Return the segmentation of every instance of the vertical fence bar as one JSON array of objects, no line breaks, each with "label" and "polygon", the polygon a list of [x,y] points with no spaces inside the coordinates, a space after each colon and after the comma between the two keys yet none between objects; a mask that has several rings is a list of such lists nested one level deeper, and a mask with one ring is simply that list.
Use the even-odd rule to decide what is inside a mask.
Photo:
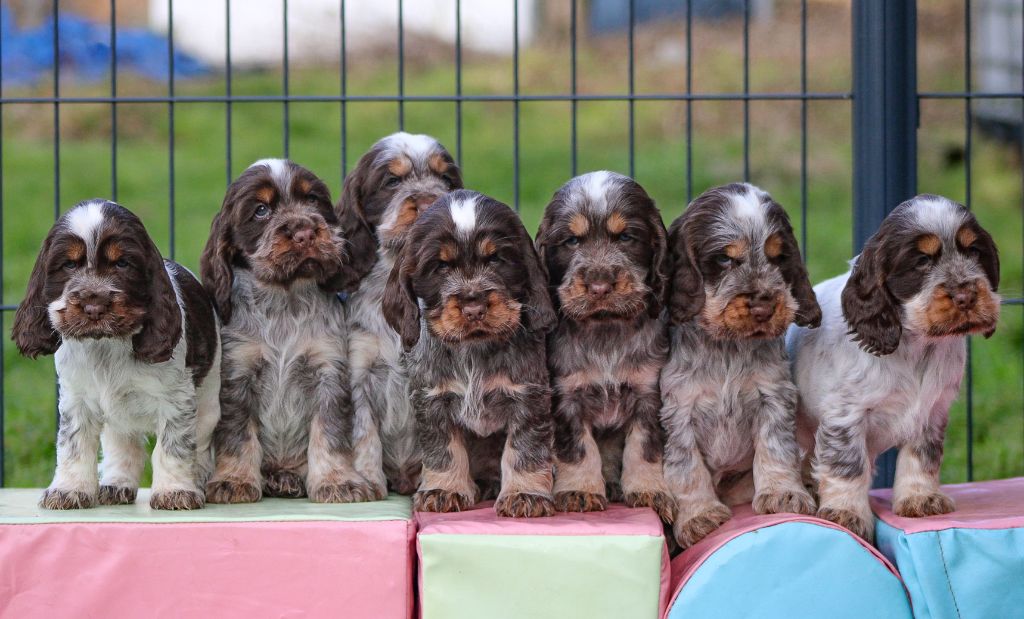
[{"label": "vertical fence bar", "polygon": [[513,123],[513,200],[515,212],[519,212],[520,208],[520,126],[519,59],[520,52],[519,45],[519,0],[513,0],[513,7],[513,109],[514,114]]},{"label": "vertical fence bar", "polygon": [[[858,252],[894,206],[916,194],[918,104],[916,70],[916,0],[893,2],[885,0],[853,0],[853,160],[854,247]],[[890,487],[894,478],[896,459],[895,451],[891,450],[879,458],[874,483],[878,487]]]},{"label": "vertical fence bar", "polygon": [[629,96],[628,107],[628,137],[629,159],[628,168],[630,177],[635,177],[635,111],[636,103],[634,98],[635,90],[635,0],[629,0],[628,7],[628,92]]},{"label": "vertical fence bar", "polygon": [[173,99],[175,95],[174,28],[174,19],[173,0],[168,0],[168,62],[169,66],[168,91],[170,99],[168,107],[169,138],[168,143],[169,159],[168,163],[169,179],[169,254],[171,260],[175,259],[176,218],[175,207],[175,107]]},{"label": "vertical fence bar", "polygon": [[283,154],[286,159],[290,157],[290,73],[289,50],[288,5],[288,0],[283,0],[282,4],[283,8],[283,93],[284,97],[283,102]]},{"label": "vertical fence bar", "polygon": [[231,36],[231,0],[225,0],[225,39],[226,43],[225,52],[225,91],[227,99],[225,111],[226,117],[225,153],[226,165],[226,183],[230,184],[233,178],[232,167],[233,144],[232,111],[232,75]]},{"label": "vertical fence bar", "polygon": [[118,123],[116,98],[117,94],[117,57],[116,16],[116,0],[110,0],[110,33],[109,37],[110,53],[110,89],[112,101],[111,108],[111,199],[116,202],[118,197],[117,166],[117,127]]},{"label": "vertical fence bar", "polygon": [[346,11],[346,0],[340,0],[340,84],[341,102],[340,106],[341,156],[340,162],[342,185],[347,173],[347,48]]},{"label": "vertical fence bar", "polygon": [[456,159],[460,167],[463,165],[462,148],[463,127],[462,112],[462,37],[461,14],[461,0],[456,0],[455,5],[455,55],[456,71],[455,80],[456,100],[455,104],[456,120]]},{"label": "vertical fence bar", "polygon": [[570,103],[571,117],[570,138],[571,176],[575,177],[578,173],[578,81],[577,71],[578,61],[578,32],[577,28],[578,18],[577,0],[570,0],[570,55],[571,59],[570,76],[571,83],[570,85],[572,98]]},{"label": "vertical fence bar", "polygon": [[692,140],[693,136],[692,123],[692,110],[693,102],[691,98],[692,94],[692,54],[693,50],[692,39],[692,2],[687,0],[685,9],[686,15],[686,92],[687,98],[685,102],[686,164],[686,201],[687,205],[692,200],[693,190]]},{"label": "vertical fence bar", "polygon": [[749,40],[750,18],[750,0],[744,0],[743,15],[743,71],[743,92],[744,96],[743,103],[743,164],[744,168],[743,175],[744,181],[750,181],[750,122],[749,117],[750,103],[749,96],[750,92],[749,81]]},{"label": "vertical fence bar", "polygon": [[404,81],[404,7],[403,0],[398,0],[397,7],[398,14],[397,19],[398,37],[397,41],[398,49],[398,57],[397,61],[398,67],[397,83],[398,105],[398,124],[399,130],[404,130],[404,92],[405,88]]},{"label": "vertical fence bar", "polygon": [[[53,153],[54,165],[54,193],[53,216],[55,222],[60,216],[61,193],[60,180],[60,57],[59,32],[59,0],[53,0],[52,6],[53,14],[53,90],[54,100],[53,109],[54,143]],[[59,402],[59,382],[54,372],[55,414],[55,432],[59,432],[60,419]]]},{"label": "vertical fence bar", "polygon": [[[4,487],[5,479],[5,414],[6,410],[5,387],[5,366],[4,343],[6,339],[6,332],[4,322],[4,312],[0,309],[0,488]],[[0,103],[0,305],[5,305],[4,286],[4,251],[3,208],[4,204],[3,195],[3,105]],[[3,77],[2,62],[0,62],[0,98],[2,98],[3,88]],[[0,32],[3,32],[3,12],[0,12]],[[3,37],[0,37],[0,59],[3,55]]]},{"label": "vertical fence bar", "polygon": [[801,0],[800,28],[801,36],[800,67],[801,101],[801,143],[800,166],[800,183],[801,201],[800,205],[801,223],[801,252],[804,262],[808,261],[807,225],[808,221],[807,181],[808,181],[807,167],[808,155],[808,136],[807,63],[807,0]]},{"label": "vertical fence bar", "polygon": [[[966,345],[966,454],[967,459],[966,466],[967,481],[973,481],[974,473],[973,432],[974,410],[974,383],[972,338],[968,335]],[[965,190],[965,205],[969,211],[972,207],[972,162],[973,146],[972,123],[972,101],[970,97],[964,97],[965,144],[964,149]],[[972,38],[971,27],[971,0],[964,0],[964,26],[965,38],[964,61],[964,78],[965,92],[970,93],[972,89],[971,53]]]}]

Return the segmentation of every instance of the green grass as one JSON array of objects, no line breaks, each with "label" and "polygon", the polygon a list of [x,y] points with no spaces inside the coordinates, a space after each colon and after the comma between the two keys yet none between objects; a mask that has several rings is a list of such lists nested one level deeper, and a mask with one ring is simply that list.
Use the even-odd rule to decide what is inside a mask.
[{"label": "green grass", "polygon": [[[852,252],[850,102],[811,102],[806,231],[800,223],[800,107],[796,102],[759,102],[751,104],[751,180],[768,190],[791,212],[798,237],[806,232],[809,269],[815,282],[843,271]],[[3,302],[19,303],[38,248],[54,217],[52,106],[4,106],[3,175]],[[974,454],[976,479],[1024,475],[1024,307],[1005,307],[997,333],[989,340],[974,338]],[[227,183],[224,104],[177,104],[175,111],[175,257],[193,271]],[[8,341],[3,350],[5,402],[5,461],[8,486],[46,485],[54,462],[55,402],[52,359],[26,361]],[[167,105],[119,105],[118,201],[138,213],[161,248],[169,254],[168,115]],[[983,224],[992,231],[1002,252],[1002,291],[1007,296],[1022,296],[1021,170],[1018,152],[975,135],[973,206]],[[547,199],[570,175],[569,103],[521,103],[519,208],[526,227],[534,232]],[[643,102],[636,105],[636,176],[658,203],[667,222],[679,215],[687,201],[685,109],[682,103]],[[109,105],[62,106],[60,206],[63,211],[81,199],[110,195]],[[509,103],[467,103],[463,105],[463,162],[466,184],[511,204],[513,200],[513,105]],[[742,104],[709,102],[693,104],[693,195],[713,185],[743,178]],[[291,157],[321,175],[337,196],[342,182],[340,104],[291,104]],[[962,103],[936,102],[925,109],[920,140],[920,189],[964,200],[964,165],[946,162],[945,150],[962,142]],[[579,171],[606,168],[628,172],[627,105],[620,102],[584,102],[579,105]],[[237,174],[255,159],[283,154],[282,105],[243,103],[233,105],[232,174]],[[348,166],[379,137],[397,129],[395,103],[360,103],[348,105]],[[581,74],[590,92],[620,92],[624,53],[613,42],[581,49]],[[405,107],[406,130],[433,134],[455,150],[455,108],[453,103],[409,103]],[[523,92],[567,92],[567,80],[552,63],[553,47],[543,45],[523,52]],[[407,68],[406,93],[453,93],[452,71],[446,56],[439,61],[413,59]],[[465,92],[510,92],[508,59],[477,58],[466,63]],[[943,475],[946,481],[966,480],[966,420],[963,394],[952,412]],[[697,49],[714,72],[704,69],[703,91],[734,90],[738,57],[707,44]],[[812,68],[816,90],[849,90],[848,47],[831,54],[825,50]],[[353,64],[348,86],[351,93],[394,93],[393,73],[369,61]],[[337,68],[293,70],[292,93],[336,93],[338,84]],[[759,89],[794,90],[785,59],[768,57],[752,59]],[[638,60],[638,89],[649,91],[681,91],[681,73],[669,77]],[[237,93],[280,93],[279,73],[237,74],[232,90]],[[207,81],[179,84],[179,92],[220,95],[225,87],[219,77]],[[164,85],[123,80],[121,93],[160,93]],[[102,93],[104,87],[68,87],[65,92]],[[735,33],[736,24],[714,26]]]}]

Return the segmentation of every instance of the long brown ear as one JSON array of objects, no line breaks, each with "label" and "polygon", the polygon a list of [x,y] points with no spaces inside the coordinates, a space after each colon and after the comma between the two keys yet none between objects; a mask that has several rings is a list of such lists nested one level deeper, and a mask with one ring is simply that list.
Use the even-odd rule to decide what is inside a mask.
[{"label": "long brown ear", "polygon": [[769,212],[776,224],[779,245],[770,249],[777,251],[774,258],[768,256],[779,268],[798,306],[794,322],[800,326],[815,328],[820,325],[822,313],[812,286],[787,214],[780,204],[772,203]]},{"label": "long brown ear", "polygon": [[418,302],[411,284],[411,274],[415,269],[410,256],[409,246],[406,245],[391,271],[383,293],[382,302],[382,310],[386,321],[400,336],[405,350],[409,350],[418,343],[420,332],[420,314]]},{"label": "long brown ear", "polygon": [[651,230],[651,241],[652,256],[647,277],[647,285],[652,290],[649,306],[649,315],[654,318],[660,316],[662,309],[667,302],[667,292],[669,276],[668,272],[670,259],[668,253],[666,233],[665,226],[660,214],[652,199],[648,223]]},{"label": "long brown ear", "polygon": [[518,225],[521,238],[521,247],[527,271],[527,284],[528,288],[525,303],[529,329],[543,333],[547,333],[553,329],[557,321],[557,317],[553,308],[551,295],[548,285],[548,271],[524,226],[520,222]]},{"label": "long brown ear", "polygon": [[535,237],[534,246],[539,263],[544,269],[546,276],[545,281],[549,302],[556,313],[559,307],[559,301],[557,290],[559,283],[551,280],[551,265],[549,261],[548,247],[551,243],[550,236],[554,218],[557,211],[558,198],[559,194],[557,192],[546,208]]},{"label": "long brown ear", "polygon": [[26,294],[16,312],[12,330],[12,338],[22,355],[33,359],[41,355],[53,354],[61,344],[61,337],[49,320],[48,305],[52,299],[47,299],[45,295],[48,261],[55,230],[51,230],[41,247],[28,283]]},{"label": "long brown ear", "polygon": [[132,337],[134,354],[137,360],[149,363],[159,363],[169,360],[182,334],[182,323],[181,310],[173,286],[158,248],[148,236],[140,240],[146,247],[145,267],[147,276],[149,301],[141,331]]},{"label": "long brown ear", "polygon": [[972,230],[976,235],[976,239],[971,246],[977,253],[977,258],[989,281],[991,287],[993,291],[997,291],[1000,279],[1000,266],[998,250],[993,239],[989,233],[977,223],[972,214]]},{"label": "long brown ear", "polygon": [[223,207],[213,220],[210,234],[200,259],[200,274],[203,285],[212,299],[223,324],[228,324],[232,314],[231,294],[233,282],[233,262],[235,251],[230,235],[227,210]]},{"label": "long brown ear", "polygon": [[351,282],[344,288],[349,290],[357,286],[363,277],[371,271],[377,260],[377,240],[374,228],[367,219],[363,208],[364,188],[372,159],[369,153],[362,157],[354,170],[345,178],[341,197],[335,206],[335,210],[343,236],[347,241],[348,261],[351,272],[349,278]]},{"label": "long brown ear", "polygon": [[685,324],[700,312],[705,302],[704,282],[694,254],[694,248],[685,231],[686,212],[674,221],[669,230],[667,242],[672,259],[672,273],[668,298],[669,318],[675,324]]},{"label": "long brown ear", "polygon": [[889,290],[885,282],[887,272],[881,244],[876,237],[869,240],[856,262],[851,275],[841,294],[842,308],[850,333],[863,350],[877,356],[887,355],[895,351],[902,334],[902,325],[898,302]]}]

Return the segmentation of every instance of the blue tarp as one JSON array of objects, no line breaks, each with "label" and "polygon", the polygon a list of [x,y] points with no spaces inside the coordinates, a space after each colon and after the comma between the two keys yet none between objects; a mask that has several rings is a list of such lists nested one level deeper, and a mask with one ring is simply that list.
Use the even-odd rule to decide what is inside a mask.
[{"label": "blue tarp", "polygon": [[[0,53],[3,86],[29,85],[46,80],[52,80],[54,61],[54,28],[52,20],[32,28],[18,29],[12,14],[7,6],[0,6],[0,35],[2,42]],[[62,74],[69,74],[74,79],[85,81],[98,80],[109,74],[111,60],[110,29],[109,24],[94,22],[77,15],[60,13],[57,26],[60,69]],[[156,80],[166,80],[170,73],[168,41],[166,37],[140,28],[118,27],[116,31],[117,63],[119,74],[123,69]],[[174,51],[174,74],[176,79],[202,76],[211,70],[200,61],[186,54]]]}]

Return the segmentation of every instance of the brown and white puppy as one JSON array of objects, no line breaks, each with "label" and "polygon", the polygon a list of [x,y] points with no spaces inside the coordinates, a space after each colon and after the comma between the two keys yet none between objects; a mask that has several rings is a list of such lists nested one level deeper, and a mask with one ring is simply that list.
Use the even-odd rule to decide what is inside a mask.
[{"label": "brown and white puppy", "polygon": [[408,379],[401,361],[402,347],[399,336],[384,320],[381,303],[386,282],[413,223],[420,213],[446,192],[462,187],[460,172],[447,150],[432,137],[399,132],[381,139],[362,158],[346,179],[338,210],[343,229],[357,231],[362,225],[373,229],[378,245],[357,249],[363,257],[376,257],[375,264],[348,301],[350,365],[356,436],[368,445],[355,467],[363,476],[402,494],[412,494],[419,485],[421,459],[416,439],[415,420],[408,394]]},{"label": "brown and white puppy", "polygon": [[545,337],[556,321],[547,291],[547,277],[522,222],[508,206],[476,192],[459,190],[446,194],[419,216],[389,277],[382,304],[387,322],[401,335],[423,461],[423,473],[413,506],[420,511],[458,511],[470,507],[479,499],[478,479],[486,486],[501,481],[495,509],[499,516],[520,517],[548,516],[553,513],[551,452],[553,429],[550,413],[550,388],[545,356]]},{"label": "brown and white puppy", "polygon": [[642,187],[630,178],[602,170],[576,177],[559,189],[547,207],[536,239],[537,250],[549,273],[550,293],[560,319],[548,342],[548,364],[552,375],[555,424],[555,504],[560,511],[592,511],[605,509],[609,496],[633,506],[653,507],[666,522],[671,522],[676,508],[662,474],[663,433],[658,418],[661,407],[659,372],[669,352],[664,324],[660,319],[667,276],[666,231],[657,207]]},{"label": "brown and white puppy", "polygon": [[846,527],[866,539],[872,539],[874,521],[867,499],[875,458],[886,449],[899,448],[894,490],[894,512],[904,517],[917,517],[947,513],[954,509],[953,501],[940,491],[939,474],[949,408],[958,393],[964,371],[966,355],[965,335],[976,333],[993,334],[999,315],[999,259],[994,241],[965,207],[940,196],[922,195],[899,205],[886,219],[855,260],[851,271],[816,286],[824,314],[822,327],[814,331],[791,329],[788,342],[794,357],[794,377],[800,392],[798,425],[801,442],[813,455],[813,472],[820,500],[818,515]]},{"label": "brown and white puppy", "polygon": [[797,393],[791,377],[783,336],[790,322],[815,328],[822,318],[785,210],[766,193],[750,184],[736,183],[711,189],[694,200],[670,228],[668,244],[674,261],[669,307],[671,353],[661,375],[663,406],[661,419],[666,431],[665,476],[679,505],[673,533],[681,547],[690,547],[730,518],[729,505],[750,502],[757,513],[791,512],[813,514],[814,501],[802,484],[798,445],[795,433]]},{"label": "brown and white puppy", "polygon": [[[204,506],[203,487],[213,468],[211,439],[219,414],[218,391],[220,383],[218,325],[211,301],[195,277],[179,264],[163,260],[139,218],[118,204],[100,199],[79,203],[56,222],[44,242],[13,325],[13,338],[22,353],[29,357],[54,353],[59,385],[59,420],[56,473],[40,504],[47,509],[63,509],[134,503],[146,458],[145,436],[155,431],[157,438],[152,457],[153,475],[150,505],[155,509],[194,509]],[[99,478],[97,474],[97,450],[102,446],[103,457]]]},{"label": "brown and white puppy", "polygon": [[343,307],[335,292],[351,288],[363,274],[351,266],[351,240],[343,237],[326,185],[308,170],[287,160],[271,159],[256,162],[230,185],[200,261],[203,281],[215,301],[223,323],[222,416],[215,433],[216,471],[207,488],[208,501],[219,503],[254,502],[263,496],[296,497],[307,495],[314,502],[346,502],[382,499],[387,489],[359,475],[354,467],[361,445],[354,440],[347,353],[347,326]]}]

